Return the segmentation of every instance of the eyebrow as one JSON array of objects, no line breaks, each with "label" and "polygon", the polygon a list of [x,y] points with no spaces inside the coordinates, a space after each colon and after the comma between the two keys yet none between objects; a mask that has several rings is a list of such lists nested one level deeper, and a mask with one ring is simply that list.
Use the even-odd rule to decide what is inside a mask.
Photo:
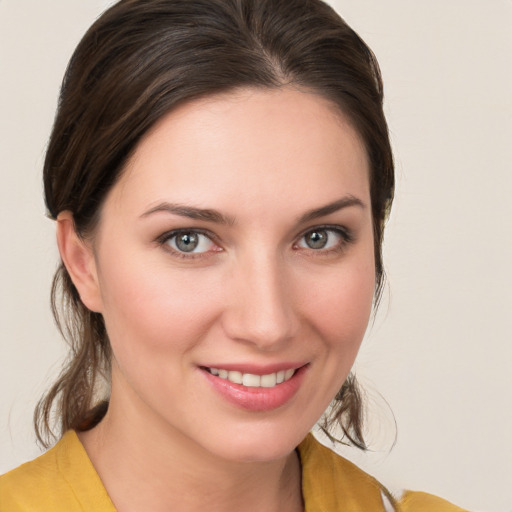
[{"label": "eyebrow", "polygon": [[235,221],[234,217],[227,216],[214,209],[205,209],[166,202],[162,202],[142,214],[140,218],[144,218],[159,212],[164,212],[197,220],[201,220],[220,224],[233,225]]},{"label": "eyebrow", "polygon": [[[140,218],[145,218],[153,214],[162,212],[177,215],[183,217],[227,225],[233,225],[235,222],[235,218],[221,213],[217,210],[211,209],[205,209],[166,202],[162,202],[151,208],[142,214]],[[348,195],[344,197],[321,207],[309,210],[299,217],[298,223],[301,224],[328,215],[345,208],[356,206],[364,209],[365,205],[361,200],[352,195]]]},{"label": "eyebrow", "polygon": [[298,223],[300,224],[305,223],[310,221],[336,212],[342,209],[355,206],[365,209],[365,204],[361,200],[356,197],[351,195],[347,195],[347,196],[321,207],[310,210],[303,214],[299,219]]}]

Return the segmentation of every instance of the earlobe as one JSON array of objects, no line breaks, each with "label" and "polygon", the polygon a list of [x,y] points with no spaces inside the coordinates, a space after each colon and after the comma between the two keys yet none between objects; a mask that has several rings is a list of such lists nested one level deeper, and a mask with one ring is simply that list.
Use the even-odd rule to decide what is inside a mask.
[{"label": "earlobe", "polygon": [[96,264],[93,251],[89,244],[82,239],[76,232],[72,213],[68,211],[62,211],[57,218],[57,242],[61,258],[79,294],[82,301],[87,308],[95,312],[101,312],[102,308],[101,296],[97,273]]}]

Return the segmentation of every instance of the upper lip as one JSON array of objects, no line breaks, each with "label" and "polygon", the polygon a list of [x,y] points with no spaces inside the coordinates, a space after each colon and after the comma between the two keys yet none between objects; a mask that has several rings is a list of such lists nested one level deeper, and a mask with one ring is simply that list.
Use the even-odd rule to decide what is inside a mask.
[{"label": "upper lip", "polygon": [[278,363],[260,365],[252,363],[220,363],[201,365],[204,368],[210,368],[223,369],[229,371],[238,371],[244,374],[265,375],[276,373],[280,371],[292,369],[296,370],[306,365],[308,363],[300,362],[280,362]]}]

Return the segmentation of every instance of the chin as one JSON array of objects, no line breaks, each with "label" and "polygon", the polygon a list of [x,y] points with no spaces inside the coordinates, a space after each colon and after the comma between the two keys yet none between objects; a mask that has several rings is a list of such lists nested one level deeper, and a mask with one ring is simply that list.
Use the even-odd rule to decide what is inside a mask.
[{"label": "chin", "polygon": [[301,431],[296,428],[271,425],[270,421],[266,424],[252,425],[217,433],[212,432],[202,441],[203,447],[218,457],[234,462],[266,462],[285,458],[298,446],[308,433],[311,427],[304,427]]}]

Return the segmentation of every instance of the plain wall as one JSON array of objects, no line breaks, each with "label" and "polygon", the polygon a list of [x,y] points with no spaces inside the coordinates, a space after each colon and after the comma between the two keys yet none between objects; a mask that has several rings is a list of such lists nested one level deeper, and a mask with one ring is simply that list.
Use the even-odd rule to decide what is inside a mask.
[{"label": "plain wall", "polygon": [[[379,312],[356,362],[356,372],[371,396],[369,435],[374,450],[364,456],[347,447],[340,450],[393,489],[410,488],[436,493],[474,511],[503,512],[512,511],[512,179],[512,2],[508,0],[345,0],[330,2],[370,45],[380,61],[386,88],[386,106],[397,165],[397,194],[385,241],[385,260],[389,282]],[[70,55],[85,30],[109,2],[97,0],[0,0],[0,213],[1,217],[0,286],[0,473],[39,454],[32,427],[32,412],[36,401],[55,376],[65,354],[65,346],[54,327],[49,308],[49,287],[58,260],[52,222],[46,219],[41,191],[42,161],[55,110],[59,85]],[[397,421],[398,435],[394,449],[388,453],[394,434],[392,415],[374,389],[386,399]]]}]

